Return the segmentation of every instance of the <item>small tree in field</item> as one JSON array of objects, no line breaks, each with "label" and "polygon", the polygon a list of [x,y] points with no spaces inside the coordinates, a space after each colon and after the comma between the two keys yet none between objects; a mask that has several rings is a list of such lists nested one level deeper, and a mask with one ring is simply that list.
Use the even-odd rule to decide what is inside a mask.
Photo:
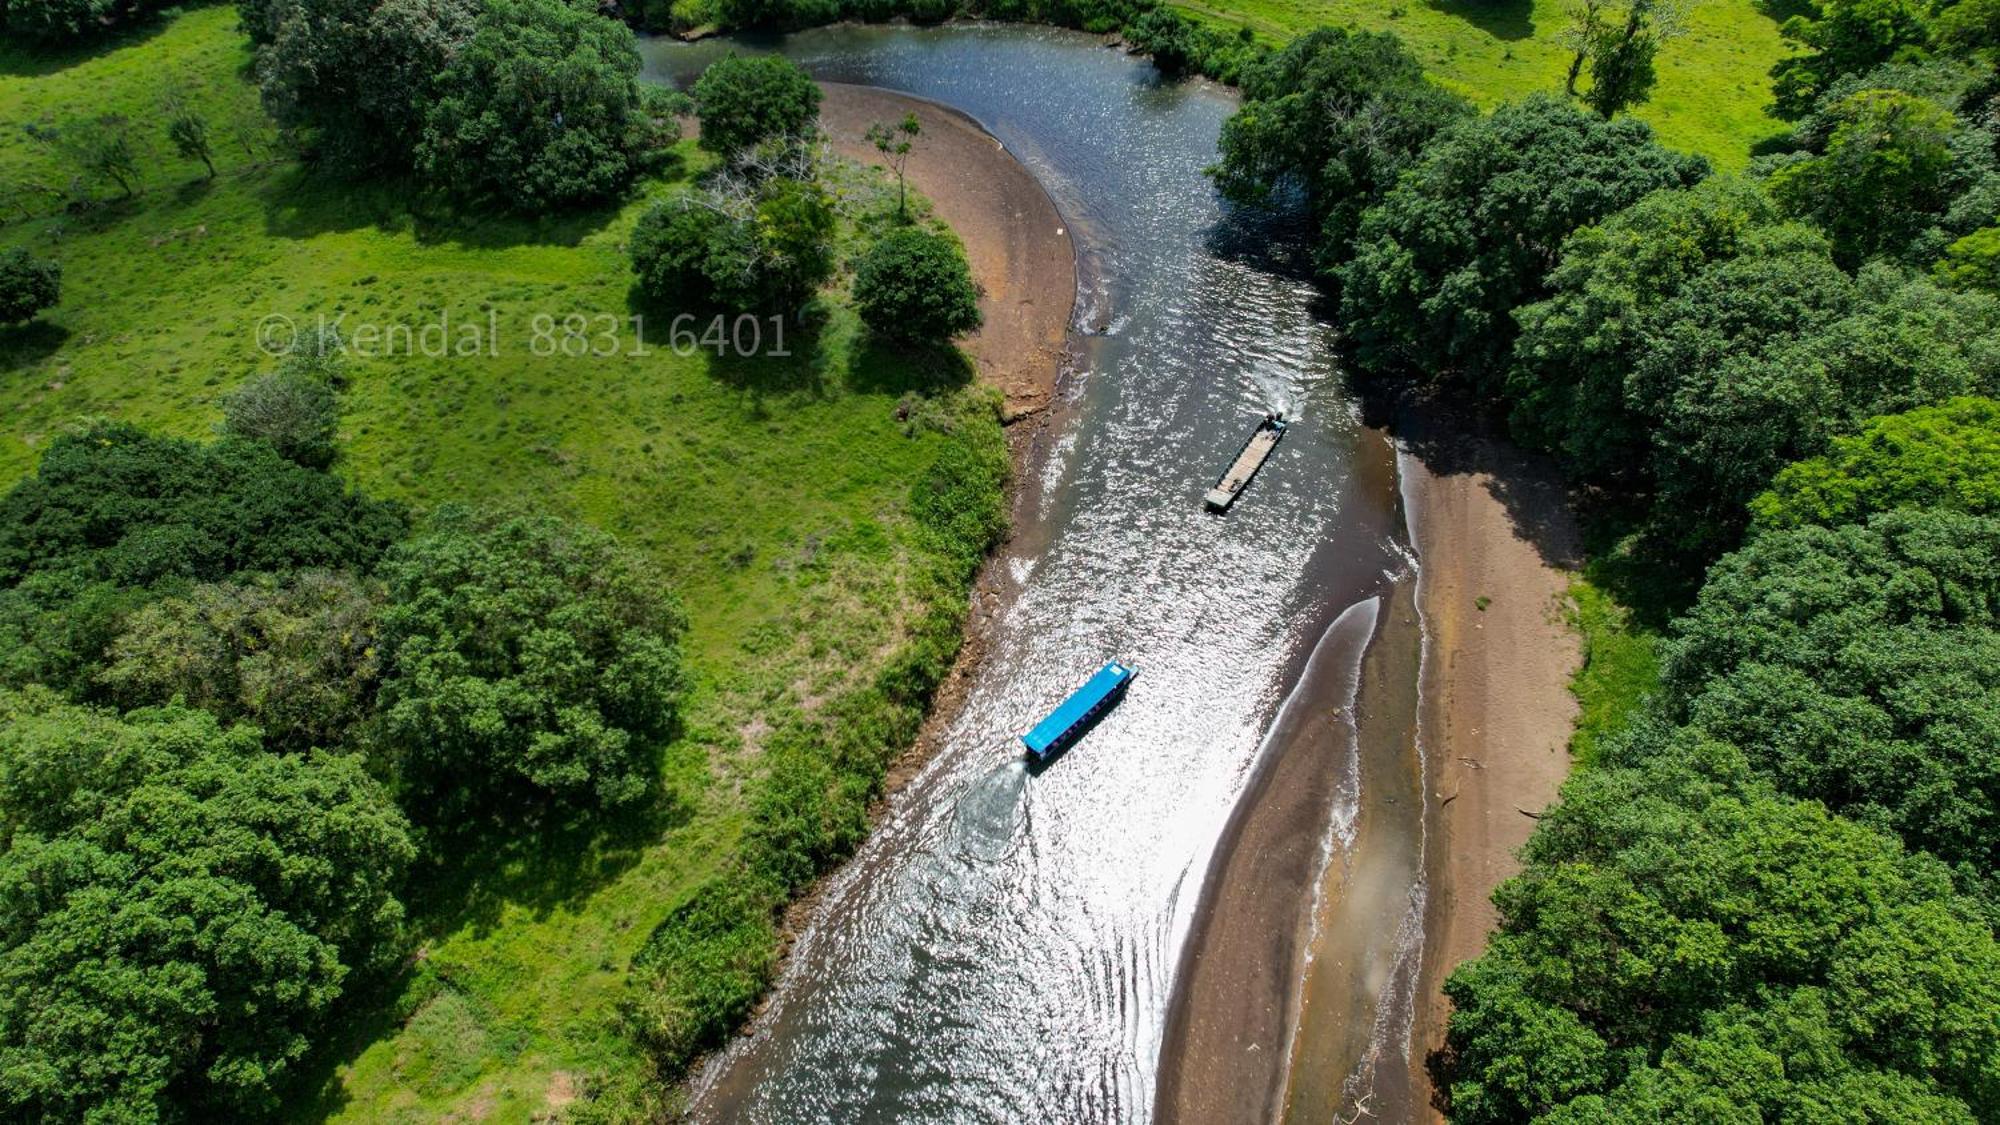
[{"label": "small tree in field", "polygon": [[949,236],[918,228],[905,228],[891,232],[876,243],[861,260],[854,284],[854,295],[864,322],[879,336],[908,343],[941,343],[978,327],[982,319],[978,304],[978,291],[959,245]]},{"label": "small tree in field", "polygon": [[907,114],[901,122],[894,125],[879,121],[870,125],[866,133],[867,138],[883,156],[898,177],[898,218],[907,221],[905,169],[915,140],[921,133],[921,126],[914,112]]},{"label": "small tree in field", "polygon": [[213,159],[209,125],[205,116],[188,104],[177,91],[169,95],[163,107],[167,122],[167,136],[178,154],[185,159],[200,161],[205,167],[208,179],[213,180],[217,174]]},{"label": "small tree in field", "polygon": [[36,258],[21,248],[0,252],[0,325],[26,321],[59,300],[61,270],[58,263]]},{"label": "small tree in field", "polygon": [[335,392],[328,382],[288,367],[250,379],[223,399],[225,434],[268,444],[285,458],[308,468],[325,468],[334,458],[338,409]]}]

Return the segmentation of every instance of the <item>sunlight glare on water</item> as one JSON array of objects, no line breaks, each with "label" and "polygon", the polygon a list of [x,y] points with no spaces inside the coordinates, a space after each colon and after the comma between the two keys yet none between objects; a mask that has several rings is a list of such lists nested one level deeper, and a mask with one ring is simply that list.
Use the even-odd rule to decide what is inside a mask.
[{"label": "sunlight glare on water", "polygon": [[[1398,564],[1393,483],[1356,473],[1382,441],[1357,423],[1333,365],[1330,330],[1311,313],[1312,286],[1227,220],[1202,172],[1233,101],[1213,86],[1163,83],[1152,67],[1083,35],[1017,27],[845,28],[759,41],[647,44],[650,76],[683,83],[723,50],[780,49],[822,79],[887,87],[942,101],[977,118],[1044,180],[1076,235],[1092,295],[1080,309],[1082,393],[1052,466],[1035,558],[1004,560],[1024,585],[993,627],[989,648],[939,754],[894,801],[892,815],[833,885],[755,1034],[714,1062],[697,1086],[698,1118],[753,1121],[1132,1121],[1150,1117],[1164,1016],[1178,953],[1209,857],[1277,705],[1306,650],[1343,609],[1377,593]],[[1142,670],[1123,702],[1062,758],[1035,776],[1020,766],[1015,739],[1108,658]],[[1205,514],[1199,499],[1264,412],[1280,408],[1298,420],[1229,517]]]}]

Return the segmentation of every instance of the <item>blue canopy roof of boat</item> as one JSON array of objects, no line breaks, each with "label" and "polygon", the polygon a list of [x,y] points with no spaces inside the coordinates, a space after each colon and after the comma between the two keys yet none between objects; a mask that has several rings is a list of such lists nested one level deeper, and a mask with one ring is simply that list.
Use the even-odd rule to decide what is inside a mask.
[{"label": "blue canopy roof of boat", "polygon": [[1095,707],[1136,674],[1136,669],[1115,660],[1107,663],[1054,711],[1021,738],[1030,753],[1041,755],[1061,740]]}]

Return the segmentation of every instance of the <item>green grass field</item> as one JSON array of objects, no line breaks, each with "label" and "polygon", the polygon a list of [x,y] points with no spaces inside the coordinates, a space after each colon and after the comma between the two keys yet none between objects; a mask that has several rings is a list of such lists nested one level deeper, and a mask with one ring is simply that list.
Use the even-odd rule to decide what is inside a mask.
[{"label": "green grass field", "polygon": [[[1232,27],[1247,26],[1268,42],[1279,43],[1316,26],[1333,25],[1392,31],[1403,39],[1437,79],[1485,107],[1538,91],[1560,91],[1569,58],[1557,39],[1565,24],[1566,0],[1175,0],[1176,6],[1207,21]],[[1735,169],[1747,162],[1751,144],[1783,130],[1781,124],[1763,112],[1770,99],[1768,70],[1785,52],[1774,21],[1759,12],[1754,0],[1706,0],[1690,7],[1685,34],[1666,45],[1658,62],[1659,80],[1650,101],[1635,112],[1654,126],[1665,144],[1709,157],[1718,167]]]},{"label": "green grass field", "polygon": [[[631,957],[688,889],[734,855],[760,730],[871,675],[899,652],[908,619],[938,595],[908,589],[920,553],[906,515],[911,488],[949,442],[997,442],[998,420],[972,390],[940,389],[906,422],[897,409],[927,370],[863,349],[855,315],[837,302],[817,334],[786,324],[789,358],[676,355],[668,316],[634,325],[624,240],[646,201],[702,161],[691,144],[627,205],[552,223],[415,217],[396,188],[313,182],[259,147],[218,144],[219,179],[171,156],[151,117],[170,80],[195,91],[212,120],[262,125],[232,7],[200,8],[92,54],[51,63],[0,53],[0,184],[58,177],[53,156],[23,138],[18,124],[114,111],[127,117],[142,155],[145,189],[135,200],[0,226],[0,247],[24,245],[64,263],[63,302],[33,326],[0,330],[0,488],[30,472],[49,437],[80,416],[109,415],[184,436],[207,436],[219,420],[218,395],[274,361],[259,348],[259,325],[280,316],[303,328],[338,319],[346,338],[408,330],[393,354],[352,358],[342,417],[343,472],[367,490],[427,508],[447,499],[539,508],[591,522],[651,556],[688,608],[695,687],[684,738],[667,752],[667,811],[595,836],[539,836],[533,849],[502,847],[422,876],[412,898],[420,959],[380,1002],[363,1003],[321,1060],[325,1089],[298,1116],[373,1122],[461,1117],[529,1121],[609,1072],[635,1073],[642,1064],[611,1018]],[[856,170],[835,179],[848,212],[871,224],[892,204],[877,179]],[[479,355],[427,355],[421,330],[443,323],[453,345],[477,328]],[[563,331],[569,316],[587,317],[580,341]]]}]

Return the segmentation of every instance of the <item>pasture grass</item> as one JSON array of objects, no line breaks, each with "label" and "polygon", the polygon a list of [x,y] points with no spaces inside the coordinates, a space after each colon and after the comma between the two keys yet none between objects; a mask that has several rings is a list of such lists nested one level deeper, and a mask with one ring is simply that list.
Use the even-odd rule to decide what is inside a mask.
[{"label": "pasture grass", "polygon": [[[910,521],[911,493],[948,446],[997,446],[998,416],[948,356],[915,358],[871,350],[845,297],[830,293],[807,324],[784,322],[786,357],[769,355],[778,325],[758,321],[765,355],[676,354],[672,311],[636,303],[624,243],[648,200],[693,176],[706,159],[688,142],[623,205],[549,221],[430,214],[399,186],[338,182],[219,138],[216,181],[148,131],[168,82],[197,91],[210,118],[261,121],[232,7],[205,7],[163,19],[96,51],[51,61],[0,50],[0,184],[59,176],[53,154],[25,139],[19,124],[118,112],[142,146],[143,191],[130,201],[98,188],[95,205],[0,225],[0,248],[22,245],[63,262],[63,300],[36,323],[0,333],[0,488],[31,472],[48,439],[79,417],[105,415],[191,438],[213,433],[223,392],[276,362],[259,347],[259,324],[278,316],[307,331],[324,318],[357,344],[364,326],[397,336],[394,352],[348,359],[338,471],[366,490],[425,510],[452,500],[547,511],[603,527],[650,558],[689,612],[687,652],[696,679],[682,737],[664,751],[664,792],[657,806],[613,824],[495,824],[466,840],[442,841],[410,892],[415,958],[396,979],[358,987],[345,1024],[332,1032],[293,1114],[298,1120],[531,1120],[644,1063],[614,1015],[634,955],[691,889],[731,869],[760,775],[762,733],[866,682],[908,651],[918,615],[963,612],[963,587],[936,582],[935,549]],[[894,203],[871,173],[836,172],[850,251]],[[442,324],[451,345],[478,331],[477,355],[427,354],[421,331]],[[580,345],[562,326],[585,317]],[[699,339],[707,316],[683,324]]]},{"label": "pasture grass", "polygon": [[[1570,57],[1557,40],[1566,22],[1566,0],[1174,0],[1175,5],[1201,20],[1226,27],[1248,27],[1262,39],[1277,45],[1319,25],[1346,26],[1397,33],[1437,80],[1485,107],[1539,91],[1560,92]],[[1756,0],[1705,0],[1690,7],[1685,34],[1667,44],[1658,61],[1659,80],[1649,101],[1634,112],[1653,126],[1665,145],[1707,156],[1719,169],[1738,169],[1748,161],[1751,145],[1785,129],[1764,111],[1771,100],[1768,70],[1786,51],[1773,20],[1760,12]]]}]

